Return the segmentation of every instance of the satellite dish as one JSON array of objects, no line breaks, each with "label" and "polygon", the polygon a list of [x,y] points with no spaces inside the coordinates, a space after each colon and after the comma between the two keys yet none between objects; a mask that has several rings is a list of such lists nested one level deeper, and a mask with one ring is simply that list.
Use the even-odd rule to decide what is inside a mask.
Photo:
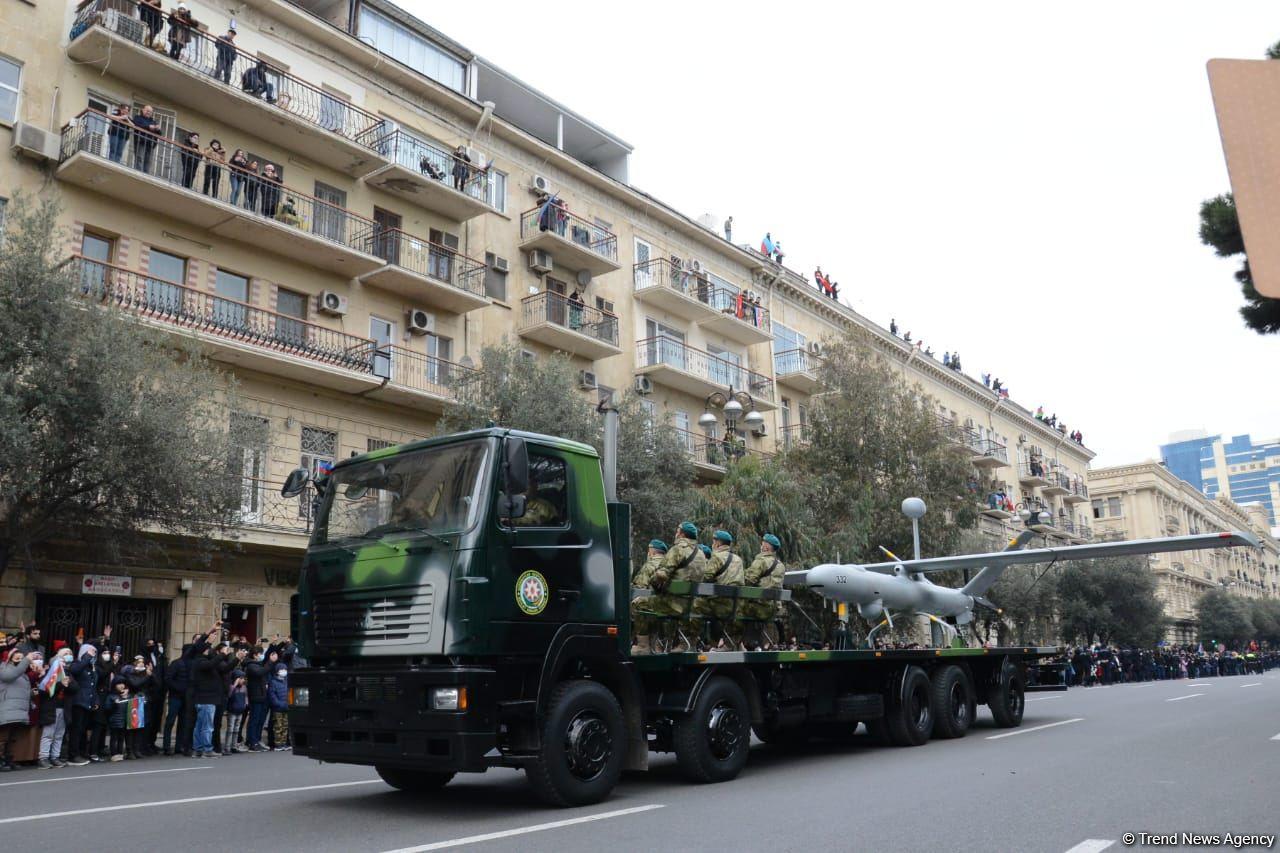
[{"label": "satellite dish", "polygon": [[578,285],[584,288],[590,284],[592,280],[592,275],[590,271],[584,269],[578,271],[576,275],[576,280]]}]

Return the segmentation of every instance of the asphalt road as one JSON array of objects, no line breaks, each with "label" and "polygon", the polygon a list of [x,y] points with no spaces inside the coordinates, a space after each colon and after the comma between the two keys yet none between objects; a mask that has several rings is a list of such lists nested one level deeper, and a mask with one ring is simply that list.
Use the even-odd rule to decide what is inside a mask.
[{"label": "asphalt road", "polygon": [[77,851],[100,849],[211,851],[370,851],[462,849],[491,851],[712,850],[1036,851],[1085,853],[1122,848],[1124,833],[1280,834],[1280,670],[1263,675],[1077,689],[1061,694],[1032,694],[1022,729],[995,730],[984,712],[966,738],[904,749],[875,746],[861,736],[845,747],[820,742],[798,751],[755,745],[747,770],[734,782],[698,787],[682,782],[670,756],[656,756],[651,772],[629,775],[607,803],[581,809],[549,810],[535,802],[521,773],[506,770],[458,777],[444,790],[424,799],[393,791],[365,769],[324,765],[282,753],[207,759],[169,758],[0,775],[0,836],[3,850]]}]

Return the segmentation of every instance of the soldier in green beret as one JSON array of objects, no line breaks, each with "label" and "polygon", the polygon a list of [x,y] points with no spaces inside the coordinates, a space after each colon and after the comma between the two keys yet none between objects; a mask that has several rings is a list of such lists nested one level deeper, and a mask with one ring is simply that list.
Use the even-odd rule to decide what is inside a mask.
[{"label": "soldier in green beret", "polygon": [[[651,581],[651,587],[657,594],[648,603],[646,609],[654,614],[677,617],[686,615],[686,601],[684,597],[664,594],[671,581],[700,582],[704,574],[706,559],[697,544],[698,527],[690,521],[684,521],[678,526],[673,544],[660,562]],[[681,642],[670,651],[679,652],[690,650]],[[693,630],[686,620],[680,620],[685,631]]]},{"label": "soldier in green beret", "polygon": [[[781,589],[786,567],[778,557],[781,546],[780,540],[773,534],[767,533],[762,536],[760,551],[745,572],[745,585],[769,589]],[[782,620],[785,616],[784,604],[780,602],[749,602],[743,614],[759,621],[775,621],[779,633],[779,644],[782,639]]]},{"label": "soldier in green beret", "polygon": [[[632,654],[647,653],[650,649],[649,637],[652,627],[652,617],[646,614],[647,599],[637,599],[630,602],[632,639]],[[662,559],[669,549],[666,543],[659,539],[652,539],[648,546],[646,560],[636,572],[631,581],[632,588],[649,590],[651,585],[653,575]]]},{"label": "soldier in green beret", "polygon": [[[713,554],[704,571],[702,582],[728,586],[742,586],[746,577],[742,558],[732,550],[734,538],[727,530],[717,530],[713,535]],[[736,625],[727,624],[734,618],[734,599],[721,597],[700,597],[694,603],[694,615],[700,617],[713,619],[712,638],[719,648],[737,648],[741,638],[736,635]],[[731,646],[724,641],[724,633],[729,634],[733,642]]]}]

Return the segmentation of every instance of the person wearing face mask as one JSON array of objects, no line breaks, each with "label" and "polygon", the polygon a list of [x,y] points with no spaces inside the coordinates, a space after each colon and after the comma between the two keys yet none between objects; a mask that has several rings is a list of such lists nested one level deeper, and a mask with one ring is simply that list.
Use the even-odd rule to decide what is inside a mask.
[{"label": "person wearing face mask", "polygon": [[38,757],[38,766],[42,769],[67,766],[61,757],[68,722],[71,716],[71,707],[76,691],[76,682],[69,674],[69,669],[74,660],[70,649],[64,648],[56,653],[38,687],[39,715],[38,721],[42,727]]},{"label": "person wearing face mask", "polygon": [[109,723],[107,703],[116,671],[119,665],[112,650],[105,646],[98,654],[95,664],[97,675],[95,686],[95,707],[90,722],[90,733],[89,760],[96,763],[109,759],[108,746]]},{"label": "person wearing face mask", "polygon": [[250,660],[245,667],[246,679],[250,707],[249,726],[246,736],[246,749],[251,752],[265,752],[269,750],[261,744],[263,726],[267,719],[269,708],[267,690],[267,682],[274,672],[278,661],[278,654],[272,650],[266,653],[265,660]]},{"label": "person wearing face mask", "polygon": [[69,665],[68,673],[76,685],[72,700],[72,716],[69,728],[68,763],[75,766],[82,766],[89,763],[86,742],[86,731],[93,714],[98,709],[97,690],[97,671],[95,665],[97,650],[93,644],[85,643],[79,647],[79,658]]},{"label": "person wearing face mask", "polygon": [[165,680],[167,665],[163,645],[152,637],[146,641],[143,653],[144,668],[151,677],[151,684],[147,694],[147,705],[146,726],[138,741],[142,755],[156,755],[156,740],[161,728],[165,705]]},{"label": "person wearing face mask", "polygon": [[14,648],[8,651],[4,660],[0,665],[0,771],[9,771],[15,769],[12,758],[14,747],[29,725],[31,686],[28,673],[32,660],[21,650]]},{"label": "person wearing face mask", "polygon": [[268,734],[268,750],[281,751],[288,749],[288,724],[287,720],[288,700],[287,677],[289,668],[283,663],[277,663],[267,686],[268,702],[270,709],[270,720]]}]

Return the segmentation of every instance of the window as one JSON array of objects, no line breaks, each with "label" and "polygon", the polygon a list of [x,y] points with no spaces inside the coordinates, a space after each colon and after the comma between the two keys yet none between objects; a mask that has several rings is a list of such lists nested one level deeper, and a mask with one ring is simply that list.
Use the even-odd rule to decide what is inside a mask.
[{"label": "window", "polygon": [[466,93],[466,66],[463,62],[397,22],[364,6],[360,11],[359,36],[368,41],[379,51],[397,60],[416,71],[456,91]]},{"label": "window", "polygon": [[452,339],[428,333],[426,337],[426,348],[428,357],[426,368],[426,377],[429,382],[436,385],[450,385],[454,379],[452,359]]},{"label": "window", "polygon": [[396,323],[371,315],[369,337],[374,341],[376,348],[373,360],[373,375],[389,379],[392,375],[393,346],[396,339]]},{"label": "window", "polygon": [[[485,295],[491,298],[503,301],[507,300],[507,270],[509,265],[506,259],[501,258],[490,252],[485,252],[485,267],[484,281]],[[499,265],[503,269],[498,269]]]},{"label": "window", "polygon": [[499,212],[505,212],[505,206],[508,175],[495,169],[489,169],[490,180],[488,186],[488,195],[486,200],[489,205]]},{"label": "window", "polygon": [[741,373],[742,358],[739,354],[719,347],[710,343],[707,348],[709,354],[715,358],[709,360],[708,369],[709,376],[713,381],[736,388],[741,388],[744,384]]},{"label": "window", "polygon": [[82,293],[103,297],[107,296],[108,271],[105,265],[110,264],[114,255],[114,240],[85,231],[82,240],[81,254],[86,260],[80,271]]},{"label": "window", "polygon": [[567,525],[567,478],[566,465],[563,459],[531,453],[529,457],[529,488],[524,516],[514,520],[514,527],[561,527]]},{"label": "window", "polygon": [[595,299],[596,308],[601,311],[616,316],[616,313],[613,302],[602,297],[598,296]]},{"label": "window", "polygon": [[244,523],[254,524],[262,521],[263,508],[266,485],[264,481],[267,464],[267,444],[269,433],[269,421],[259,416],[233,412],[231,416],[231,431],[236,447],[232,454],[232,469],[242,480],[239,519]]},{"label": "window", "polygon": [[1118,497],[1111,497],[1107,499],[1107,516],[1114,518],[1122,517],[1122,512],[1121,499]]},{"label": "window", "polygon": [[344,232],[344,210],[347,199],[344,191],[318,181],[314,185],[314,195],[317,202],[314,206],[314,213],[312,225],[313,233],[334,241],[342,242]]},{"label": "window", "polygon": [[647,341],[644,365],[667,364],[683,370],[686,364],[685,348],[684,347],[685,337],[684,333],[653,319],[646,319],[646,337]]},{"label": "window", "polygon": [[277,293],[277,315],[275,322],[275,333],[278,340],[295,345],[303,345],[306,340],[306,327],[304,322],[307,315],[307,297],[303,294],[281,288]]},{"label": "window", "polygon": [[11,124],[17,120],[17,108],[20,85],[21,64],[0,56],[0,123]]},{"label": "window", "polygon": [[395,445],[394,442],[387,440],[368,438],[367,441],[367,448],[366,452],[371,452],[386,449]]},{"label": "window", "polygon": [[186,281],[186,259],[152,248],[150,252],[148,266],[149,277],[146,284],[147,308],[164,314],[175,315],[179,313],[183,304],[183,288],[180,284]]},{"label": "window", "polygon": [[688,412],[678,410],[673,413],[673,423],[677,431],[677,438],[685,447],[688,452],[693,452],[693,435],[690,429],[690,416]]},{"label": "window", "polygon": [[247,306],[249,291],[249,278],[218,268],[215,280],[215,291],[220,298],[213,300],[213,321],[218,325],[235,329],[244,329],[247,325]]},{"label": "window", "polygon": [[455,256],[460,244],[458,236],[441,230],[432,228],[427,232],[431,244],[428,248],[428,274],[444,282],[454,283],[453,274],[455,270]]},{"label": "window", "polygon": [[336,432],[303,425],[301,432],[301,443],[300,466],[310,471],[314,475],[327,473],[332,469],[337,453],[338,436]]}]

